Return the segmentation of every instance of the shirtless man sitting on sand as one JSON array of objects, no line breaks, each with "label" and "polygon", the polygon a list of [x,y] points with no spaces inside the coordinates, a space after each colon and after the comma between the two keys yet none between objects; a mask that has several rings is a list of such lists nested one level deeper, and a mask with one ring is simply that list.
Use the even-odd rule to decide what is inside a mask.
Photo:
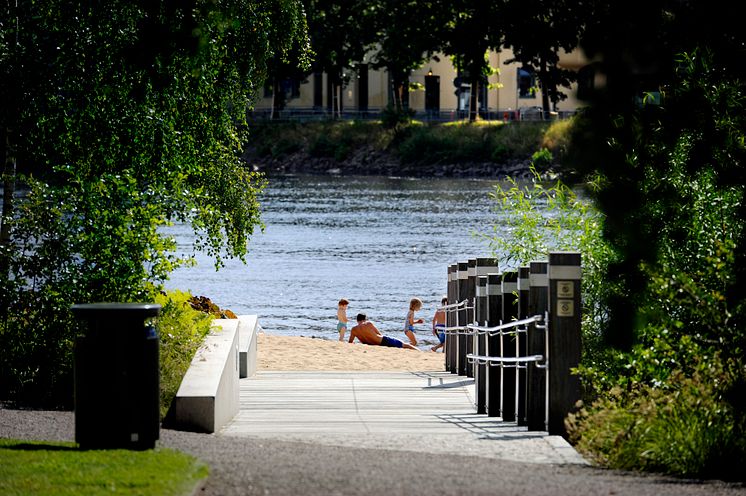
[{"label": "shirtless man sitting on sand", "polygon": [[350,329],[349,343],[352,343],[355,337],[363,344],[384,346],[410,349],[420,351],[409,343],[404,343],[397,339],[383,336],[373,323],[367,320],[366,314],[358,314],[356,319],[358,324]]}]

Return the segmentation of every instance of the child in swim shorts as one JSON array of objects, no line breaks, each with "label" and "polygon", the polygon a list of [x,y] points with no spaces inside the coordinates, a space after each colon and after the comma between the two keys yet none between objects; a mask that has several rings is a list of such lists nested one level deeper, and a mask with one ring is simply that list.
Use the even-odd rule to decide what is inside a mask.
[{"label": "child in swim shorts", "polygon": [[339,341],[344,341],[344,337],[347,330],[348,320],[346,315],[346,311],[349,304],[349,301],[344,298],[339,300],[338,305],[337,316],[338,320],[337,325],[337,330],[339,334]]},{"label": "child in swim shorts", "polygon": [[445,341],[446,317],[445,311],[443,309],[448,303],[448,299],[444,296],[441,301],[441,307],[437,309],[434,315],[432,323],[433,325],[432,331],[439,341],[438,345],[431,347],[431,350],[435,352],[439,349],[444,347]]}]

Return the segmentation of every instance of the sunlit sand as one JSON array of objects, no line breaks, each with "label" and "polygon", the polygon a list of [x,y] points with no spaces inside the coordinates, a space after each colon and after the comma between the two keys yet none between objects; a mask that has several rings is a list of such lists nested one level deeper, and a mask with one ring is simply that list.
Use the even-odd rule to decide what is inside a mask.
[{"label": "sunlit sand", "polygon": [[296,370],[321,371],[345,370],[350,371],[444,371],[444,354],[429,352],[429,347],[419,351],[382,347],[312,338],[282,336],[260,333],[258,339],[259,371],[285,371]]}]

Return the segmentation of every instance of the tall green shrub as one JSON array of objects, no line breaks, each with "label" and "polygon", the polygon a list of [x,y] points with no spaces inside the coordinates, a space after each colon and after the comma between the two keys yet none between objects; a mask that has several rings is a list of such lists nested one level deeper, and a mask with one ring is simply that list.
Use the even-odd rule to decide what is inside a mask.
[{"label": "tall green shrub", "polygon": [[582,118],[578,129],[609,146],[604,155],[595,155],[605,185],[596,198],[607,216],[605,237],[619,253],[620,263],[610,266],[605,277],[618,282],[606,299],[614,325],[607,341],[617,349],[609,352],[607,366],[586,365],[580,370],[598,400],[586,405],[581,415],[571,421],[570,428],[574,441],[590,455],[612,466],[660,471],[689,476],[743,479],[742,468],[746,462],[746,336],[743,282],[744,227],[744,183],[737,171],[743,167],[746,122],[744,82],[740,75],[721,70],[722,59],[704,49],[678,57],[670,86],[660,105],[641,98],[637,107],[613,115],[604,140],[589,129],[600,124],[596,112]]},{"label": "tall green shrub", "polygon": [[[510,177],[503,183],[498,183],[490,196],[495,203],[495,220],[490,233],[482,234],[501,268],[516,268],[535,260],[546,259],[550,251],[581,251],[583,267],[582,283],[584,358],[585,363],[605,362],[600,332],[606,323],[607,315],[603,300],[610,284],[604,277],[605,270],[615,254],[602,239],[603,217],[594,207],[590,199],[580,194],[581,188],[571,188],[559,180],[544,181],[534,168],[531,181],[519,181]],[[585,189],[592,189],[597,186],[593,183],[587,183]]]},{"label": "tall green shrub", "polygon": [[209,332],[213,316],[193,309],[189,304],[190,294],[179,291],[157,294],[155,302],[162,306],[161,313],[157,320],[157,326],[160,348],[160,382],[161,386],[160,403],[161,418],[165,417],[178,390],[182,380],[195,354]]}]

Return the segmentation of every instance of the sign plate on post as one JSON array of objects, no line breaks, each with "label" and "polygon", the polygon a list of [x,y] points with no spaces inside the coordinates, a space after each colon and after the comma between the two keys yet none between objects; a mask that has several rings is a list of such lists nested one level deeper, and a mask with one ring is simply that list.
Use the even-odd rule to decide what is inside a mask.
[{"label": "sign plate on post", "polygon": [[557,299],[557,308],[556,312],[557,316],[562,317],[574,317],[574,300],[569,300]]},{"label": "sign plate on post", "polygon": [[557,281],[557,298],[574,298],[574,286],[573,281]]}]

